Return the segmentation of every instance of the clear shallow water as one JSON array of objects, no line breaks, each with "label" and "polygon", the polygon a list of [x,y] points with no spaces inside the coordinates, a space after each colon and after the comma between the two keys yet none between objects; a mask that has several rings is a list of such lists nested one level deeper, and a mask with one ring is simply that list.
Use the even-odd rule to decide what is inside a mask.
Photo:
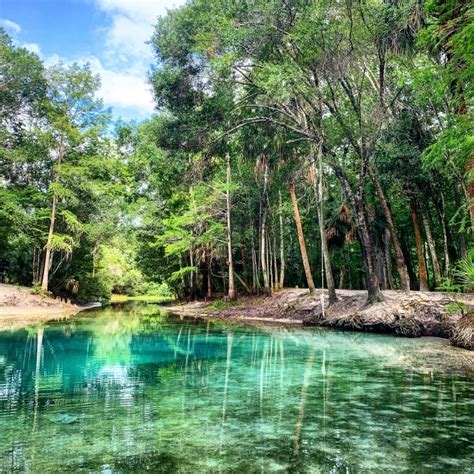
[{"label": "clear shallow water", "polygon": [[265,329],[191,321],[166,316],[154,305],[145,305],[95,310],[62,323],[8,332],[0,332],[0,472],[62,472],[191,472],[471,472],[474,464],[474,385],[468,355],[429,339],[412,340],[387,336],[329,331],[275,328]]}]

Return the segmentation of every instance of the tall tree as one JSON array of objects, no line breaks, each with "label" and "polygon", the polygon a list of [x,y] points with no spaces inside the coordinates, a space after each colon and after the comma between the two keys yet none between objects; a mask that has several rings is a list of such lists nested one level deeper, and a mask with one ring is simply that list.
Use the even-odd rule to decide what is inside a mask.
[{"label": "tall tree", "polygon": [[299,211],[298,202],[296,194],[294,181],[292,176],[290,176],[289,181],[289,187],[290,195],[293,207],[295,224],[296,226],[302,262],[305,273],[308,289],[310,294],[315,294],[315,287],[312,275],[311,267],[309,261],[306,246],[304,234]]},{"label": "tall tree", "polygon": [[[71,235],[55,233],[59,199],[75,198],[63,178],[62,174],[66,159],[70,159],[74,166],[80,157],[85,146],[102,128],[107,117],[103,110],[102,102],[94,96],[100,85],[100,78],[92,74],[88,66],[74,65],[67,67],[61,65],[50,68],[47,73],[48,83],[48,94],[47,137],[50,144],[49,148],[50,158],[54,164],[53,178],[49,186],[51,196],[50,221],[46,240],[41,287],[44,291],[48,290],[49,278],[55,250],[60,250],[67,254],[72,252],[73,241]],[[81,226],[76,216],[69,211],[65,211],[63,216],[71,230],[78,230]]]}]

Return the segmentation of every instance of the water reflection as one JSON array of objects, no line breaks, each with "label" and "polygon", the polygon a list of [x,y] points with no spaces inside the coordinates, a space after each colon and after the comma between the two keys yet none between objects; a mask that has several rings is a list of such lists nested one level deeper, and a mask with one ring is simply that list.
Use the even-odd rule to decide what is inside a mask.
[{"label": "water reflection", "polygon": [[146,469],[166,471],[295,471],[442,470],[467,471],[472,464],[473,383],[461,364],[439,367],[439,351],[452,355],[447,348],[441,349],[433,341],[397,339],[392,337],[313,330],[309,331],[282,329],[262,330],[168,317],[151,305],[95,310],[72,320],[31,329],[0,333],[0,471],[42,471],[72,470],[134,472]]}]

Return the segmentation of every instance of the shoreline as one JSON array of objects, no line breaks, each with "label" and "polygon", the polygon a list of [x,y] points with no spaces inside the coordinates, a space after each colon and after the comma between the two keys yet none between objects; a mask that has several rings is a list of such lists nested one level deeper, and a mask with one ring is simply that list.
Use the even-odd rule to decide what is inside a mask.
[{"label": "shoreline", "polygon": [[[218,300],[159,305],[166,311],[183,317],[190,317],[253,325],[306,326],[326,327],[358,332],[370,332],[410,337],[432,336],[449,340],[452,344],[465,349],[474,349],[474,294],[457,295],[458,301],[463,304],[467,315],[449,310],[454,300],[453,295],[441,292],[405,292],[394,290],[383,291],[384,301],[367,306],[365,304],[366,292],[359,290],[337,290],[338,301],[329,307],[326,290],[318,290],[311,296],[306,289],[288,288],[274,292],[271,296],[240,296],[239,301],[229,302]],[[16,329],[53,320],[64,320],[95,305],[79,306],[43,295],[33,294],[29,288],[0,284],[0,330]]]},{"label": "shoreline", "polygon": [[[248,324],[327,327],[358,332],[369,332],[416,338],[425,336],[442,338],[459,347],[470,349],[474,349],[473,330],[460,345],[454,336],[466,318],[459,312],[449,312],[449,307],[453,302],[452,295],[440,292],[405,292],[394,290],[383,291],[385,301],[365,307],[366,292],[357,290],[337,290],[338,301],[329,308],[326,290],[317,290],[314,295],[309,295],[306,289],[284,289],[276,292],[269,297],[244,296],[235,303],[223,303],[220,308],[213,307],[213,302],[194,302],[177,305],[163,306],[166,310],[176,315]],[[460,299],[470,312],[474,311],[474,295],[463,295]]]},{"label": "shoreline", "polygon": [[0,284],[0,330],[11,330],[49,321],[66,319],[90,307],[87,305],[81,306],[62,301],[46,295],[32,293],[31,288],[16,285]]},{"label": "shoreline", "polygon": [[55,308],[33,307],[24,308],[22,307],[6,307],[0,308],[0,331],[5,330],[12,330],[19,329],[40,323],[45,323],[54,320],[64,320],[81,312],[89,308],[79,306],[75,308]]}]

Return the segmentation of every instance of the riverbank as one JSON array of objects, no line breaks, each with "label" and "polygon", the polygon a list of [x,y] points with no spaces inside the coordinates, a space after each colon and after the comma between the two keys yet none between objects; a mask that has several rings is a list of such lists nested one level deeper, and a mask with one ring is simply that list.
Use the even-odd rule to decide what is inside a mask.
[{"label": "riverbank", "polygon": [[31,288],[14,285],[0,284],[0,330],[9,329],[15,329],[26,326],[55,319],[64,319],[81,311],[86,308],[46,296],[38,294],[33,294]]},{"label": "riverbank", "polygon": [[[338,301],[329,308],[327,295],[321,290],[311,297],[305,289],[285,289],[274,293],[271,297],[241,297],[237,303],[219,303],[196,302],[167,307],[169,311],[187,316],[204,317],[239,322],[323,326],[358,331],[389,333],[410,337],[431,336],[451,339],[457,346],[474,349],[472,317],[464,317],[460,311],[453,311],[454,296],[441,292],[419,292],[383,291],[385,301],[365,307],[366,292],[355,290],[338,290]],[[457,301],[474,313],[474,297],[470,295],[462,295]],[[463,338],[458,338],[461,329]]]}]

